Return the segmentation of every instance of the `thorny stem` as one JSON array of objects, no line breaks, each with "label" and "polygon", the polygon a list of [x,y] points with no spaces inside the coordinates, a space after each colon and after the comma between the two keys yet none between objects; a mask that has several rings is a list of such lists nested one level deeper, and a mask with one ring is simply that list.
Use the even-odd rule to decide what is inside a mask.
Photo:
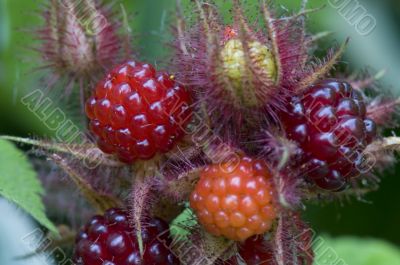
[{"label": "thorny stem", "polygon": [[301,92],[306,89],[309,85],[314,83],[320,79],[321,78],[327,75],[329,72],[337,62],[344,52],[348,44],[349,40],[349,38],[346,39],[346,40],[334,54],[321,66],[316,69],[309,75],[302,80],[301,81],[298,86],[297,91],[297,92]]},{"label": "thorny stem", "polygon": [[[306,32],[305,34],[306,15],[304,14],[305,15],[300,15],[299,20],[300,20],[301,30],[301,35],[299,41],[299,43],[303,43],[305,44]],[[307,7],[308,0],[303,0],[301,3],[300,9],[299,13],[305,12],[303,11],[306,10],[306,5]],[[302,59],[300,60],[301,64],[300,63],[301,67],[303,67],[307,64],[307,60],[308,56],[302,56]],[[301,52],[303,54],[307,54],[307,45],[302,45]]]},{"label": "thorny stem", "polygon": [[277,167],[278,171],[282,170],[289,160],[292,152],[291,152],[290,148],[283,148],[283,152],[280,161],[279,159],[279,163]]},{"label": "thorny stem", "polygon": [[120,6],[123,17],[123,27],[126,33],[126,34],[124,37],[123,44],[125,52],[125,54],[127,57],[131,56],[131,48],[130,46],[132,31],[131,27],[129,25],[129,21],[128,16],[124,7],[121,2]]},{"label": "thorny stem", "polygon": [[320,40],[321,39],[325,38],[334,34],[334,32],[332,31],[323,31],[325,32],[320,32],[310,37],[306,42],[306,44],[308,44],[316,42]]},{"label": "thorny stem", "polygon": [[[237,17],[240,21],[241,28],[242,26],[243,28],[245,33],[249,33],[252,32],[252,31],[249,26],[246,22],[244,18],[244,15],[241,8],[240,9],[240,4],[239,0],[233,0],[233,1],[235,8],[235,12]],[[246,35],[245,37],[247,37]]]},{"label": "thorny stem", "polygon": [[181,50],[184,54],[184,55],[188,55],[189,54],[187,48],[185,44],[185,35],[184,37],[185,22],[183,18],[183,13],[181,9],[182,5],[180,0],[176,0],[176,4],[177,20],[177,29],[178,33],[179,43]]},{"label": "thorny stem", "polygon": [[400,151],[400,137],[394,136],[390,137],[386,137],[380,140],[378,140],[368,145],[366,151],[372,152],[372,153],[376,152],[385,151]]},{"label": "thorny stem", "polygon": [[92,162],[97,158],[101,160],[101,164],[112,167],[118,167],[125,166],[121,162],[111,159],[111,157],[106,155],[99,149],[95,145],[91,144],[73,144],[55,143],[31,139],[11,136],[0,136],[0,139],[12,141],[39,147],[51,151],[63,153],[70,154],[77,158],[81,160],[89,159],[89,162],[91,157],[95,157]]},{"label": "thorny stem", "polygon": [[160,166],[160,162],[162,161],[163,157],[158,155],[152,159],[148,161],[137,161],[132,167],[133,178],[132,183],[132,213],[133,223],[136,233],[140,254],[143,258],[144,250],[143,241],[141,231],[142,233],[142,224],[146,209],[145,205],[148,203],[151,186],[150,179],[157,177]]},{"label": "thorny stem", "polygon": [[136,235],[140,253],[141,257],[143,258],[144,251],[142,235],[141,233],[142,229],[142,220],[144,208],[145,200],[148,191],[144,182],[144,178],[142,177],[135,177],[133,184],[132,200],[133,216],[134,227],[136,231]]},{"label": "thorny stem", "polygon": [[301,11],[305,10],[306,6],[307,6],[308,0],[302,0],[300,8],[300,12]]},{"label": "thorny stem", "polygon": [[277,265],[286,265],[284,262],[284,248],[283,243],[285,240],[283,239],[284,233],[284,223],[283,216],[281,213],[278,218],[278,225],[276,229],[275,240],[274,238],[275,244],[275,260],[277,263]]},{"label": "thorny stem", "polygon": [[203,7],[203,5],[208,5],[210,9],[211,8],[215,8],[216,7],[208,3],[204,3],[201,1],[200,3],[200,0],[195,0],[200,17],[203,22],[203,24],[207,37],[207,44],[208,42],[207,49],[207,54],[210,55],[212,50],[213,49],[212,44],[215,43],[215,37],[213,33],[212,35],[212,30],[210,27],[210,22],[207,16]]},{"label": "thorny stem", "polygon": [[278,18],[276,19],[272,19],[272,21],[286,21],[293,20],[306,15],[313,13],[315,13],[321,10],[326,7],[326,5],[322,5],[322,6],[316,8],[308,9],[303,10],[296,14],[292,16]]},{"label": "thorny stem", "polygon": [[262,9],[263,17],[267,27],[268,31],[268,36],[271,41],[272,51],[274,55],[277,71],[277,75],[276,77],[275,84],[279,84],[281,81],[282,68],[281,61],[279,54],[279,48],[277,36],[277,32],[273,19],[271,12],[268,8],[266,1],[267,0],[263,0],[262,3]]},{"label": "thorny stem", "polygon": [[162,155],[155,155],[151,160],[143,161],[137,161],[133,164],[132,169],[134,173],[134,179],[133,183],[139,179],[142,183],[147,178],[155,177],[160,175],[159,173],[160,165],[164,158],[164,156]]}]

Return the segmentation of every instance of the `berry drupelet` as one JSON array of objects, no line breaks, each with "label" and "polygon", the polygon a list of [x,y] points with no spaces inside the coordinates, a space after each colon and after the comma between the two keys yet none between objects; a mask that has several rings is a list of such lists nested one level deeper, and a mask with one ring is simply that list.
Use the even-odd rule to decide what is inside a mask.
[{"label": "berry drupelet", "polygon": [[121,209],[112,208],[106,211],[105,216],[94,216],[82,229],[79,233],[76,239],[76,246],[74,252],[74,259],[77,265],[176,265],[181,263],[167,247],[171,242],[168,224],[161,220],[156,218],[150,219],[148,223],[142,230],[141,236],[143,243],[143,258],[141,255],[137,239],[134,231],[129,222],[128,213]]},{"label": "berry drupelet", "polygon": [[94,94],[88,100],[86,104],[86,113],[90,121],[90,129],[98,137],[98,146],[103,152],[117,155],[122,162],[130,163],[137,159],[147,160],[151,158],[157,153],[164,153],[172,149],[183,136],[185,127],[188,123],[191,115],[190,105],[191,101],[189,93],[182,86],[178,84],[167,73],[157,73],[151,65],[130,61],[114,68],[103,81],[97,84]]},{"label": "berry drupelet", "polygon": [[294,140],[300,149],[300,163],[306,166],[307,178],[321,188],[334,191],[338,191],[344,189],[348,180],[359,175],[362,168],[364,149],[377,135],[375,122],[370,119],[366,118],[366,107],[361,93],[353,88],[346,82],[333,79],[329,79],[309,87],[302,95],[293,97],[287,107],[288,111],[282,114],[282,121],[289,139]]}]

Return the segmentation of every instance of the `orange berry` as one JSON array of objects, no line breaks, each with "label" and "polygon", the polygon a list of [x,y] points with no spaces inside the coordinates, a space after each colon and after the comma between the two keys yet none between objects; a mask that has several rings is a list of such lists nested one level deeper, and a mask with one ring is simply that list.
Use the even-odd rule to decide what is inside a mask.
[{"label": "orange berry", "polygon": [[242,157],[239,162],[235,166],[222,164],[223,165],[215,164],[205,167],[200,173],[200,179],[192,193],[190,199],[190,206],[194,211],[198,218],[199,223],[203,225],[208,232],[217,236],[222,235],[229,239],[238,241],[242,241],[256,234],[262,234],[269,231],[276,216],[276,210],[273,201],[273,185],[270,173],[265,162],[247,157]]}]

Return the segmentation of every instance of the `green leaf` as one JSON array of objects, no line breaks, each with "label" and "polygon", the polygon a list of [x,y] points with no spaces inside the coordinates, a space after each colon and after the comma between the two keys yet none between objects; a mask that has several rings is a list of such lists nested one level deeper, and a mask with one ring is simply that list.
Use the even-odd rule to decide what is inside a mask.
[{"label": "green leaf", "polygon": [[170,226],[170,230],[173,237],[179,237],[183,238],[187,237],[190,233],[190,228],[196,225],[197,223],[193,212],[190,208],[186,208],[184,211],[173,220]]},{"label": "green leaf", "polygon": [[13,202],[27,212],[40,223],[54,233],[58,234],[57,228],[54,225],[47,217],[45,213],[45,208],[41,198],[44,192],[44,190],[25,154],[8,141],[0,139],[0,195]]},{"label": "green leaf", "polygon": [[315,241],[314,248],[316,252],[316,260],[313,264],[320,265],[391,265],[400,264],[400,250],[393,245],[382,240],[352,237],[341,237],[334,239],[324,236]]}]

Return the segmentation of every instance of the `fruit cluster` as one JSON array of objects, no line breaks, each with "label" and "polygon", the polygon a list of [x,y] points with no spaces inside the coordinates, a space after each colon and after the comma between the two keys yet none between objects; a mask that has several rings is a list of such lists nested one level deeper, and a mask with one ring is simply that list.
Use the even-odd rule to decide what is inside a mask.
[{"label": "fruit cluster", "polygon": [[[87,157],[89,144],[78,144],[71,149],[69,144],[28,141],[62,154],[52,157],[71,177],[82,193],[101,215],[93,216],[77,235],[74,253],[75,262],[80,265],[170,265],[183,263],[184,259],[175,257],[168,245],[171,244],[169,224],[153,216],[162,216],[169,221],[178,219],[183,209],[194,213],[196,222],[187,222],[189,235],[183,238],[199,251],[193,254],[230,264],[312,264],[313,255],[302,248],[313,240],[308,235],[292,240],[308,227],[301,219],[302,201],[329,196],[351,186],[349,193],[359,194],[357,188],[362,184],[365,191],[372,174],[364,174],[360,180],[355,178],[371,168],[365,168],[365,151],[373,151],[379,166],[393,160],[387,149],[398,149],[400,138],[396,141],[380,141],[378,125],[383,125],[400,104],[400,100],[372,100],[376,90],[365,92],[375,79],[345,81],[328,77],[346,47],[347,41],[318,62],[312,53],[318,36],[306,34],[305,19],[313,9],[306,9],[304,0],[300,11],[292,16],[276,17],[266,1],[259,1],[260,21],[246,18],[246,13],[239,0],[232,1],[230,25],[213,1],[193,0],[193,21],[187,21],[177,11],[177,25],[172,45],[173,55],[167,65],[172,74],[157,72],[152,65],[134,60],[122,61],[132,56],[127,35],[123,37],[120,18],[111,19],[115,10],[101,1],[82,1],[80,12],[71,0],[67,6],[50,0],[43,17],[48,25],[39,31],[42,56],[56,75],[51,80],[71,76],[69,90],[79,83],[86,114],[83,118],[101,150],[90,148],[100,155],[92,160],[99,163],[96,169],[79,167],[69,161],[70,157]],[[95,10],[94,25],[83,29],[80,19],[82,10]],[[126,193],[132,199],[126,207],[132,211],[129,216],[127,210],[118,208]],[[227,249],[218,249],[223,244],[239,250],[229,258]],[[100,26],[99,18],[104,18],[106,27],[98,32],[90,27]],[[237,159],[225,161],[231,155]]]}]

